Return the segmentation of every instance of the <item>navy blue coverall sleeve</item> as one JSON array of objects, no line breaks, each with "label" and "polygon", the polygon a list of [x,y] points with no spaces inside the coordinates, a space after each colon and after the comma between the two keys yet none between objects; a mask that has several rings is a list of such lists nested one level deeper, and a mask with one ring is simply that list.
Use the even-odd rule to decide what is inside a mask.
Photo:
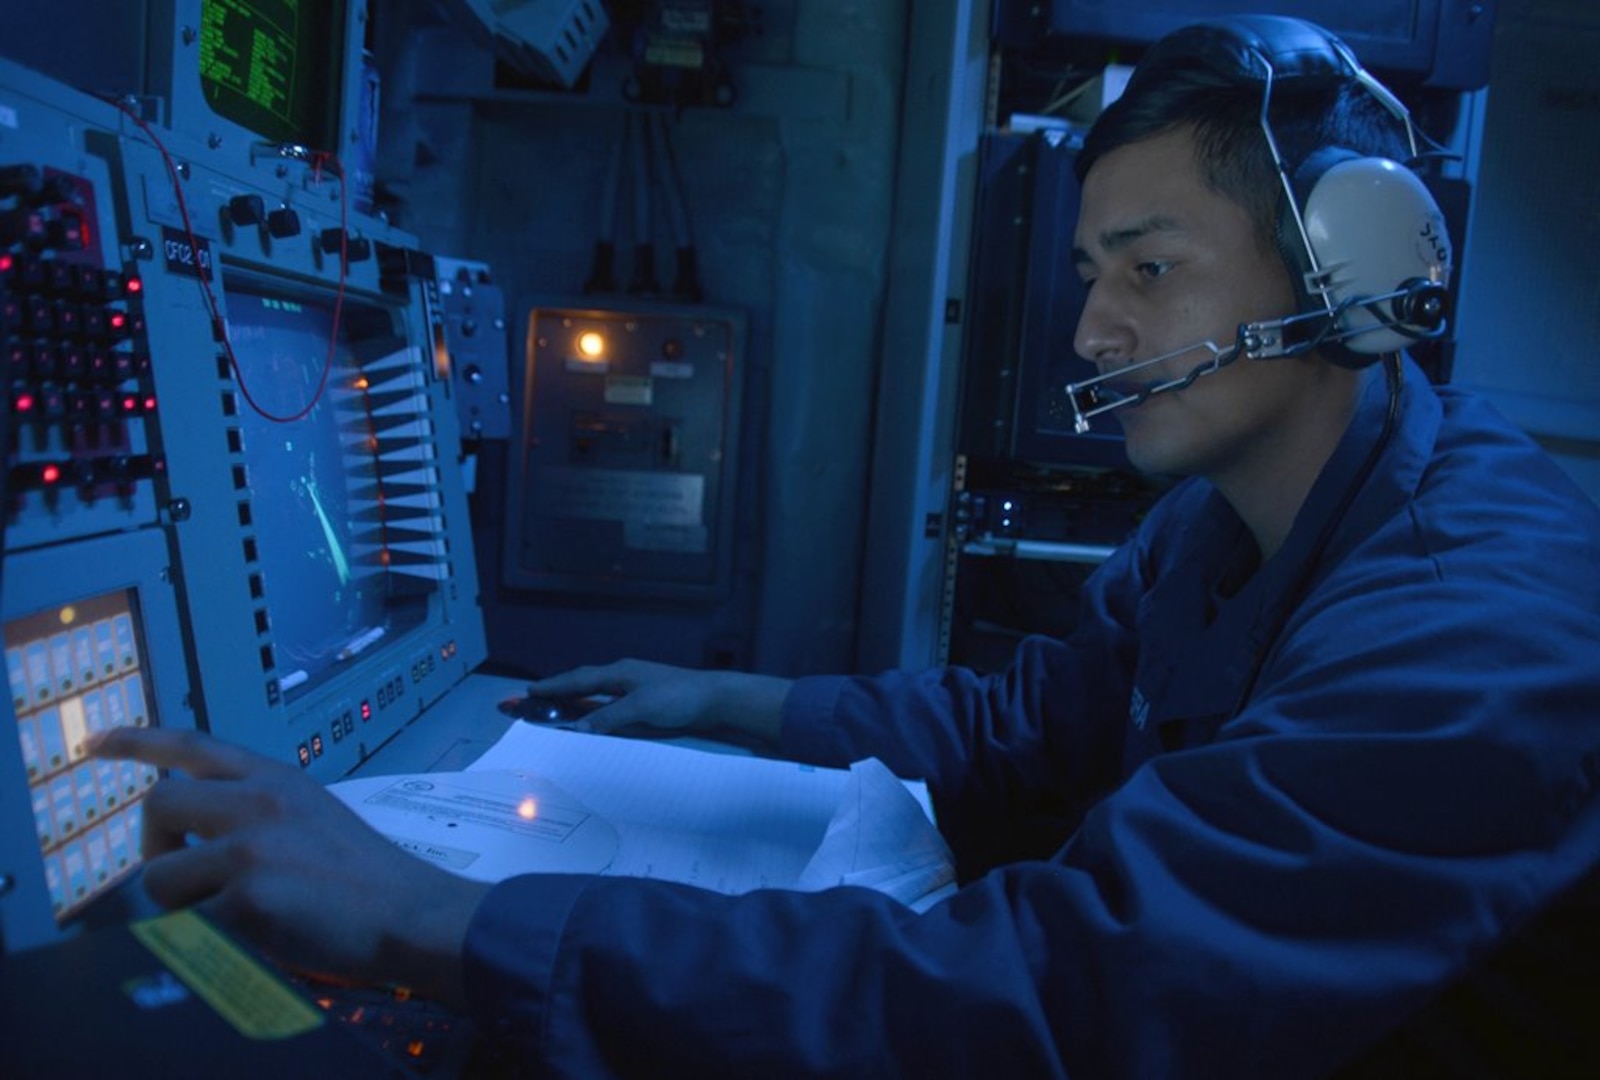
[{"label": "navy blue coverall sleeve", "polygon": [[1289,605],[1261,660],[1235,697],[1238,634],[1196,629],[1174,620],[1204,607],[1202,592],[1151,614],[1163,583],[1191,580],[1151,548],[1201,516],[1172,494],[1089,589],[1098,632],[1076,642],[1028,641],[1007,673],[986,679],[959,672],[800,681],[784,708],[785,751],[832,765],[875,754],[902,775],[926,777],[967,881],[951,898],[920,914],[878,893],[846,887],[808,895],[769,889],[731,898],[659,881],[525,876],[495,886],[473,920],[464,954],[467,993],[478,1022],[549,1076],[844,1076],[1307,1077],[1328,1075],[1430,1008],[1575,887],[1593,881],[1600,849],[1600,520],[1502,425],[1444,417],[1431,393],[1412,397],[1417,416],[1364,497],[1350,505],[1319,576]]},{"label": "navy blue coverall sleeve", "polygon": [[[479,1017],[557,1075],[770,1076],[859,1075],[1151,1076],[1314,1076],[1355,1054],[1433,995],[1589,866],[1600,847],[1600,808],[1592,798],[1600,672],[1573,683],[1575,612],[1507,594],[1502,610],[1527,644],[1508,658],[1504,640],[1450,629],[1451,615],[1382,607],[1399,598],[1374,596],[1346,620],[1352,633],[1317,635],[1309,613],[1300,646],[1319,655],[1280,684],[1271,682],[1215,743],[1155,757],[1090,811],[1056,855],[997,868],[923,915],[867,890],[839,889],[818,896],[769,891],[728,898],[656,881],[519,878],[495,888],[474,923],[467,953],[469,985]],[[833,699],[831,730],[852,754],[852,717],[878,716],[881,687],[868,679],[807,687]],[[1364,678],[1330,698],[1328,666],[1360,665]],[[987,781],[956,769],[955,786],[1014,782],[998,764]],[[1416,696],[1418,666],[1437,671],[1427,698]],[[972,702],[1005,691],[961,686],[953,695]],[[1060,662],[1051,645],[1038,644],[1038,662]],[[800,737],[818,748],[834,735],[812,731]],[[1008,676],[1026,686],[1036,672]]]}]

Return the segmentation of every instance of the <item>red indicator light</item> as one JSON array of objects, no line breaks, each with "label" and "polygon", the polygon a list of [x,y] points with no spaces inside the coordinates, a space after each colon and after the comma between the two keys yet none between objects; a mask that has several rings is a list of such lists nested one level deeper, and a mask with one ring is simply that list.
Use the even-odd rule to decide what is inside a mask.
[{"label": "red indicator light", "polygon": [[143,410],[147,413],[155,411],[156,407],[156,398],[153,396],[147,396],[143,401]]},{"label": "red indicator light", "polygon": [[60,481],[62,473],[61,468],[55,464],[46,464],[41,469],[40,476],[43,483],[47,485],[53,485]]},{"label": "red indicator light", "polygon": [[112,312],[109,317],[109,326],[114,330],[119,331],[124,329],[127,324],[127,317],[126,313],[120,312]]},{"label": "red indicator light", "polygon": [[121,408],[124,413],[132,413],[137,411],[139,407],[139,400],[133,396],[125,396],[121,401]]},{"label": "red indicator light", "polygon": [[135,277],[129,277],[125,284],[125,290],[130,295],[134,295],[142,293],[142,279]]},{"label": "red indicator light", "polygon": [[363,722],[371,721],[372,713],[372,709],[369,701],[362,701],[360,707],[360,717]]},{"label": "red indicator light", "polygon": [[23,393],[16,398],[15,404],[16,412],[23,413],[31,412],[36,407],[36,400],[31,394]]},{"label": "red indicator light", "polygon": [[0,273],[8,273],[14,268],[15,262],[14,257],[9,254],[0,254]]}]

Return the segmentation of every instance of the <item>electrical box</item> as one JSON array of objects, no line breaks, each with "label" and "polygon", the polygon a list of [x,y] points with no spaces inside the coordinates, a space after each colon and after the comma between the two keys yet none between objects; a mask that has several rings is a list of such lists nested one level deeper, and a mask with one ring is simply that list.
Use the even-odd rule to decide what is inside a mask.
[{"label": "electrical box", "polygon": [[631,303],[533,304],[528,313],[519,438],[510,466],[503,577],[508,587],[566,593],[713,601],[727,594],[730,580],[745,324],[743,314],[725,308]]}]

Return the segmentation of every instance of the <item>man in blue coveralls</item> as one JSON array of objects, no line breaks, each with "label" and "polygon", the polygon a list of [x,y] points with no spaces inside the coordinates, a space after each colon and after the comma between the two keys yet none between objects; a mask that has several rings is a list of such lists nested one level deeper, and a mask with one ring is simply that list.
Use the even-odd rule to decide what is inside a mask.
[{"label": "man in blue coveralls", "polygon": [[1178,32],[1156,45],[1085,143],[1075,257],[1090,290],[1075,345],[1108,378],[1076,390],[1079,411],[1114,411],[1137,466],[1183,479],[1084,588],[1082,628],[1068,641],[1029,639],[998,677],[957,670],[789,680],[626,661],[545,679],[533,692],[615,694],[588,722],[599,732],[635,726],[760,734],[786,757],[839,766],[874,755],[901,775],[926,778],[964,878],[958,892],[921,914],[866,889],[721,895],[649,880],[539,875],[485,887],[400,853],[295,770],[189,733],[116,731],[97,749],[184,770],[148,796],[145,885],[164,905],[195,905],[290,965],[411,985],[462,1007],[524,1062],[553,1074],[1270,1077],[1338,1075],[1600,1075],[1600,884],[1600,514],[1529,441],[1471,395],[1432,387],[1396,349],[1436,328],[1443,258],[1434,211],[1408,200],[1404,113],[1325,32],[1297,21],[1244,16]]}]

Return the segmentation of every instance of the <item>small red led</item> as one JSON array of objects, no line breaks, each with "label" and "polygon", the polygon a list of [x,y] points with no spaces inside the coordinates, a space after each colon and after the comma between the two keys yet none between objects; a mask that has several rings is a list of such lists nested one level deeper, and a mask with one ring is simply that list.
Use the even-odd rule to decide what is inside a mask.
[{"label": "small red led", "polygon": [[32,394],[24,393],[18,396],[15,401],[15,410],[19,413],[27,413],[33,411],[36,405],[36,400]]},{"label": "small red led", "polygon": [[46,464],[41,468],[40,477],[42,482],[47,485],[52,485],[57,483],[61,480],[62,470],[57,464]]},{"label": "small red led", "polygon": [[15,264],[14,256],[8,253],[0,253],[0,274],[11,272]]},{"label": "small red led", "polygon": [[130,395],[124,397],[121,401],[121,408],[124,413],[133,413],[137,411],[139,407],[139,398]]},{"label": "small red led", "polygon": [[108,322],[111,329],[115,331],[120,331],[126,328],[127,322],[127,315],[123,312],[111,312]]},{"label": "small red led", "polygon": [[146,396],[143,400],[143,411],[147,413],[154,412],[156,408],[156,398],[152,395]]},{"label": "small red led", "polygon": [[371,721],[372,713],[372,709],[369,701],[362,701],[360,705],[360,716],[363,722]]},{"label": "small red led", "polygon": [[131,277],[126,280],[125,287],[126,293],[130,295],[136,295],[142,293],[142,279],[135,277]]}]

